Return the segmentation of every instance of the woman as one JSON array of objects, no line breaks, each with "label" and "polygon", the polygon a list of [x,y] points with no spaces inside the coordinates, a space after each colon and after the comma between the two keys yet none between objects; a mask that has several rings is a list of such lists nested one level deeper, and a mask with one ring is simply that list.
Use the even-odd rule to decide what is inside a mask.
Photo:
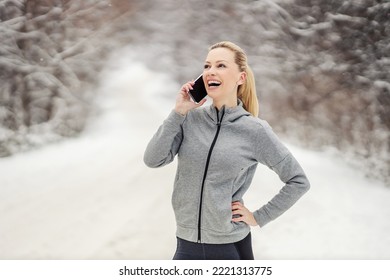
[{"label": "woman", "polygon": [[[247,57],[241,48],[230,42],[220,42],[210,47],[204,66],[203,77],[208,95],[213,100],[213,104],[207,107],[197,108],[205,104],[203,99],[198,105],[190,99],[189,92],[194,83],[190,82],[183,85],[177,97],[175,107],[150,141],[144,155],[144,161],[150,167],[160,167],[173,161],[174,157],[178,154],[178,164],[172,197],[172,202],[177,225],[177,248],[173,259],[253,259],[250,231],[250,226],[263,226],[279,216],[294,204],[309,188],[309,183],[300,165],[288,150],[278,139],[267,122],[258,118],[258,105],[253,74],[247,63]],[[242,197],[249,187],[258,163],[264,164],[276,172],[285,185],[268,203],[252,213],[244,205]]]}]

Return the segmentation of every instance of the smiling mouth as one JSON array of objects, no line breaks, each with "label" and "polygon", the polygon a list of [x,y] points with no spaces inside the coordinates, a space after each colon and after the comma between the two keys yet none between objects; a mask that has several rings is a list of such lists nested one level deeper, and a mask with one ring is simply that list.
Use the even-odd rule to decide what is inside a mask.
[{"label": "smiling mouth", "polygon": [[221,82],[217,81],[208,81],[208,86],[211,87],[217,87],[221,85]]}]

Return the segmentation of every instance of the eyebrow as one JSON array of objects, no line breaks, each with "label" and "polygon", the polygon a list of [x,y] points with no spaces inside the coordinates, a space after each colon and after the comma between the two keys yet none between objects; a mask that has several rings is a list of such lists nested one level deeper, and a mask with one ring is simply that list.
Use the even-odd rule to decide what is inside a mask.
[{"label": "eyebrow", "polygon": [[[224,62],[229,63],[228,61],[224,60],[218,60],[214,63]],[[206,63],[210,63],[212,62],[206,61],[204,62]]]}]

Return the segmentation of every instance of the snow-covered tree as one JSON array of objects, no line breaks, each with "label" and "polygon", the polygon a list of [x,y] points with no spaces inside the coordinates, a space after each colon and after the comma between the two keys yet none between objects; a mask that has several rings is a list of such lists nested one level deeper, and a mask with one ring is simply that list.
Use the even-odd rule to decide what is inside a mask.
[{"label": "snow-covered tree", "polygon": [[[297,0],[284,6],[293,19],[287,33],[292,37],[294,49],[289,54],[289,60],[294,62],[286,67],[284,72],[292,86],[287,109],[284,113],[286,117],[295,116],[306,128],[300,136],[305,137],[307,142],[317,145],[334,145],[343,150],[359,156],[366,165],[371,175],[386,177],[390,176],[390,31],[390,2],[370,0],[362,1]],[[317,134],[322,137],[312,137]]]},{"label": "snow-covered tree", "polygon": [[103,65],[106,52],[104,44],[97,44],[98,39],[105,31],[105,25],[119,15],[127,11],[129,6],[118,1],[96,1],[50,0],[0,0],[0,7],[0,156],[9,155],[16,151],[28,149],[34,146],[59,139],[64,136],[72,136],[82,131],[90,110],[91,96],[88,90],[87,86],[95,82],[97,74]]}]

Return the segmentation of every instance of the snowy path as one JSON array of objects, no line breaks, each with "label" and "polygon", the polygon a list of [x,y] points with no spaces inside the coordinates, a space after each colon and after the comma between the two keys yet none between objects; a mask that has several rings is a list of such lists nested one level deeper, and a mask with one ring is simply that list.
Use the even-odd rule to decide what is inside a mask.
[{"label": "snowy path", "polygon": [[[175,245],[175,227],[170,198],[175,169],[175,164],[159,169],[148,169],[142,162],[143,152],[148,141],[168,112],[168,107],[160,102],[149,102],[161,85],[167,90],[177,90],[172,82],[169,89],[165,76],[150,72],[138,64],[124,72],[115,72],[102,87],[105,112],[100,118],[94,121],[81,137],[48,146],[39,150],[0,159],[0,259],[171,259]],[[378,182],[366,179],[360,172],[346,165],[342,160],[329,154],[309,151],[291,146],[292,151],[304,168],[312,184],[312,189],[288,212],[262,229],[254,228],[252,232],[255,255],[258,259],[390,259],[390,189]],[[275,174],[260,165],[251,188],[246,197],[247,206],[252,210],[268,201],[281,185]]]}]

